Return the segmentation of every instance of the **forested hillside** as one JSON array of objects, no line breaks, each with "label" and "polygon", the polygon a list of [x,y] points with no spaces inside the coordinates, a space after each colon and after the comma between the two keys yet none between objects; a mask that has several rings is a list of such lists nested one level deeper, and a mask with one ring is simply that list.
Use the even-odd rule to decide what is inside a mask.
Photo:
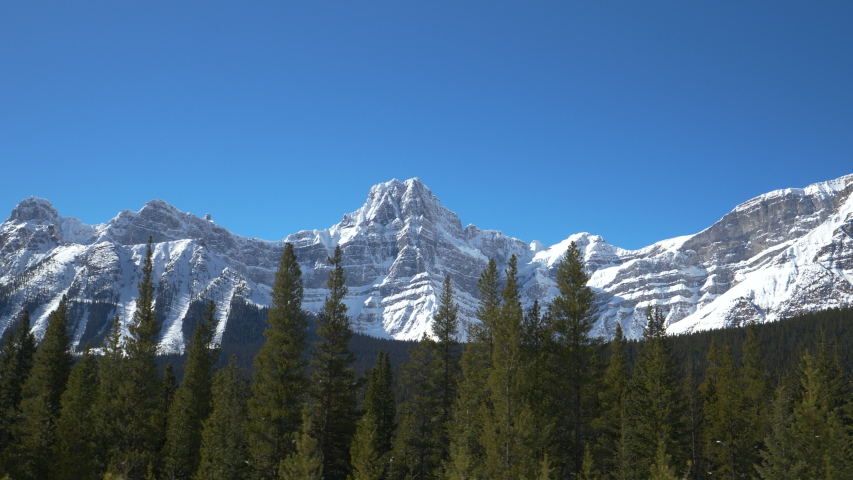
[{"label": "forested hillside", "polygon": [[[478,280],[478,322],[462,326],[451,277],[445,279],[430,334],[417,343],[380,340],[353,333],[345,299],[347,291],[340,247],[329,260],[328,295],[316,316],[303,310],[302,271],[292,245],[286,244],[275,278],[270,309],[257,309],[248,304],[231,304],[229,322],[239,322],[216,343],[217,309],[213,302],[195,302],[188,313],[187,351],[181,356],[157,356],[158,319],[149,240],[134,316],[124,333],[119,318],[98,347],[73,356],[65,300],[57,306],[38,347],[26,311],[6,334],[0,355],[0,470],[11,479],[405,479],[677,479],[684,478],[837,479],[853,477],[853,399],[849,377],[853,363],[852,310],[828,310],[774,323],[667,337],[664,310],[650,308],[642,341],[627,341],[619,328],[609,343],[591,335],[597,316],[580,249],[572,243],[557,265],[556,282],[559,293],[549,304],[523,308],[515,256],[503,271],[491,260]],[[467,343],[460,344],[461,328],[467,328]]]}]

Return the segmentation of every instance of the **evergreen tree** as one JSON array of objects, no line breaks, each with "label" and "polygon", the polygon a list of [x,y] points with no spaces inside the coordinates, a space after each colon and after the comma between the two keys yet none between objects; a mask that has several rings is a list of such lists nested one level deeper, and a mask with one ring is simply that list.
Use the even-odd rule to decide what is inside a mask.
[{"label": "evergreen tree", "polygon": [[676,475],[675,470],[671,465],[671,457],[666,451],[665,443],[662,439],[658,444],[655,455],[654,462],[650,468],[650,473],[649,480],[678,480],[679,477]]},{"label": "evergreen tree", "polygon": [[708,364],[705,381],[701,388],[705,399],[703,411],[705,423],[704,428],[704,446],[708,463],[707,468],[716,476],[724,478],[739,478],[752,472],[753,458],[751,451],[755,449],[755,445],[751,444],[748,437],[749,419],[745,418],[747,404],[743,395],[743,385],[739,378],[728,344],[724,344],[723,349],[717,349],[713,343],[708,355]]},{"label": "evergreen tree", "polygon": [[461,373],[458,348],[459,323],[458,316],[459,307],[454,303],[451,278],[448,274],[444,280],[438,310],[433,318],[432,327],[432,333],[435,340],[437,373],[439,377],[437,383],[439,402],[436,422],[433,434],[436,440],[438,458],[441,463],[449,459],[450,437],[449,432],[454,403],[457,395],[459,377]]},{"label": "evergreen tree", "polygon": [[219,356],[219,348],[213,342],[217,324],[215,316],[215,303],[210,301],[194,331],[188,349],[183,381],[175,394],[168,412],[168,419],[164,451],[166,476],[170,478],[188,478],[199,468],[200,456],[202,422],[209,416],[211,409],[212,384],[213,370]]},{"label": "evergreen tree", "polygon": [[588,443],[584,451],[581,470],[577,476],[578,480],[601,480],[602,477],[600,473],[595,467],[596,466]]},{"label": "evergreen tree", "polygon": [[549,414],[549,401],[548,396],[550,389],[549,369],[551,360],[550,351],[552,332],[549,316],[543,316],[538,300],[534,300],[532,305],[525,314],[523,318],[521,344],[522,350],[527,404],[530,408],[532,421],[532,431],[537,433],[532,438],[534,449],[538,458],[542,458],[545,454],[552,424]]},{"label": "evergreen tree", "polygon": [[111,425],[118,430],[113,434],[116,441],[115,452],[109,462],[110,472],[124,475],[131,479],[141,479],[148,473],[149,467],[158,460],[157,454],[165,437],[162,386],[156,363],[157,339],[160,327],[154,311],[155,289],[153,281],[153,239],[149,237],[142,269],[143,277],[138,286],[138,295],[132,321],[128,328],[130,334],[124,346],[125,356],[120,368],[124,376],[116,392],[117,417],[112,419]]},{"label": "evergreen tree", "polygon": [[308,411],[303,411],[302,422],[302,429],[295,442],[295,451],[288,455],[281,463],[279,467],[281,480],[319,480],[323,478],[323,461],[318,446],[317,440],[311,435],[312,425],[312,420]]},{"label": "evergreen tree", "polygon": [[502,293],[501,309],[492,322],[492,365],[487,382],[489,395],[488,408],[483,410],[483,432],[482,441],[485,451],[483,466],[485,475],[491,478],[513,479],[527,476],[536,470],[537,465],[531,439],[536,432],[532,431],[532,414],[525,400],[524,366],[521,348],[521,330],[523,314],[517,280],[517,259],[513,254],[506,272],[506,283]]},{"label": "evergreen tree", "polygon": [[369,371],[368,378],[369,383],[365,395],[363,406],[364,413],[372,415],[376,430],[374,448],[380,457],[384,457],[391,451],[393,444],[393,437],[396,430],[396,401],[394,389],[393,373],[388,352],[379,351],[374,368]]},{"label": "evergreen tree", "polygon": [[765,440],[766,450],[761,451],[762,462],[755,466],[760,478],[766,480],[795,480],[791,475],[794,456],[793,447],[788,437],[788,430],[792,422],[792,413],[794,401],[792,389],[786,378],[776,390],[772,410],[769,417],[770,432]]},{"label": "evergreen tree", "polygon": [[573,241],[557,267],[556,281],[559,295],[553,299],[549,312],[554,332],[552,350],[553,363],[551,371],[556,373],[550,383],[554,389],[551,394],[553,410],[552,415],[557,420],[554,431],[554,444],[559,455],[557,459],[563,476],[573,475],[580,471],[585,445],[593,436],[591,425],[597,414],[596,410],[598,383],[602,373],[600,358],[601,340],[590,335],[596,316],[593,291],[587,286],[590,277],[585,273],[581,252]]},{"label": "evergreen tree", "polygon": [[[492,366],[493,334],[493,324],[501,310],[501,292],[499,282],[499,273],[496,262],[492,258],[478,281],[479,305],[476,314],[480,322],[470,324],[467,334],[468,340],[459,363],[463,372],[462,381],[459,386],[459,394],[454,407],[454,423],[451,438],[451,457],[446,463],[459,478],[468,478],[479,473],[476,471],[481,467],[484,450],[481,440],[483,429],[483,409],[490,408],[489,401],[490,397],[487,382]],[[460,471],[463,466],[466,470]]]},{"label": "evergreen tree", "polygon": [[440,371],[437,356],[439,350],[434,340],[425,334],[417,345],[409,351],[410,361],[403,366],[401,382],[408,395],[407,401],[400,405],[401,423],[390,468],[390,479],[418,478],[431,478],[439,467],[439,448],[433,431],[439,417],[441,399],[438,387],[436,373]]},{"label": "evergreen tree", "polygon": [[56,426],[56,443],[55,447],[57,466],[53,474],[56,480],[71,480],[96,478],[99,474],[97,435],[97,426],[93,419],[98,389],[98,360],[87,347],[84,351],[80,363],[71,371],[65,392],[61,395],[61,413]]},{"label": "evergreen tree", "polygon": [[301,413],[307,381],[304,371],[306,364],[302,357],[306,341],[307,317],[301,306],[304,294],[300,268],[293,245],[287,242],[284,249],[271,294],[272,304],[267,317],[269,327],[265,332],[266,341],[255,359],[254,381],[248,405],[249,419],[247,426],[252,463],[256,478],[269,480],[275,478],[278,465],[293,449],[291,439],[300,429]]},{"label": "evergreen tree", "polygon": [[704,421],[703,414],[703,400],[697,382],[695,365],[691,362],[687,365],[687,370],[683,385],[685,404],[683,419],[687,437],[687,453],[689,464],[688,471],[684,478],[703,478],[708,470],[705,468],[702,437],[702,430]]},{"label": "evergreen tree", "polygon": [[322,460],[324,478],[331,480],[345,479],[350,469],[349,452],[357,419],[356,381],[353,367],[354,355],[348,347],[352,336],[347,308],[343,301],[347,292],[342,264],[341,251],[339,245],[329,260],[332,266],[328,281],[329,294],[318,316],[318,340],[315,344],[312,356],[312,383],[309,394],[313,403],[315,418],[312,435],[317,441]]},{"label": "evergreen tree", "polygon": [[12,443],[15,422],[20,419],[19,409],[22,396],[22,390],[33,365],[33,357],[36,350],[36,343],[33,335],[30,331],[30,317],[29,312],[25,310],[16,326],[6,336],[5,341],[0,352],[0,454]]},{"label": "evergreen tree", "polygon": [[[123,413],[125,406],[119,394],[125,379],[125,359],[122,341],[121,322],[117,315],[112,321],[111,328],[104,341],[103,348],[103,355],[98,359],[97,382],[97,391],[92,422],[95,426],[96,435],[97,455],[95,459],[100,471],[105,470],[110,459],[118,455],[123,444],[121,438],[124,420]],[[119,475],[115,471],[109,473]]]},{"label": "evergreen tree", "polygon": [[603,378],[602,385],[598,393],[600,408],[600,414],[593,425],[598,433],[594,456],[605,477],[614,475],[620,468],[622,459],[619,448],[622,435],[622,430],[624,407],[624,400],[628,383],[628,375],[627,364],[624,351],[626,342],[621,325],[617,323],[613,340],[609,344],[610,352]]},{"label": "evergreen tree", "polygon": [[385,458],[378,448],[379,438],[379,419],[375,412],[368,410],[358,422],[353,444],[350,451],[353,470],[348,479],[353,480],[382,480],[385,470]]},{"label": "evergreen tree", "polygon": [[651,306],[647,315],[648,324],[644,332],[644,345],[629,385],[626,397],[626,419],[623,438],[625,453],[625,468],[623,479],[646,479],[655,460],[655,452],[649,449],[649,445],[662,445],[663,451],[674,459],[670,465],[680,465],[684,456],[681,449],[685,443],[681,415],[684,409],[679,380],[665,329],[665,317],[660,309]]},{"label": "evergreen tree", "polygon": [[22,419],[17,436],[17,445],[11,449],[17,453],[11,461],[16,464],[12,469],[15,478],[25,478],[40,479],[47,478],[56,461],[53,448],[56,440],[55,431],[61,408],[61,396],[65,389],[73,363],[69,347],[70,338],[67,332],[68,316],[67,298],[63,296],[58,308],[49,315],[47,327],[41,343],[35,353],[32,371],[22,389],[21,412]]},{"label": "evergreen tree", "polygon": [[248,385],[236,365],[236,359],[232,355],[227,366],[219,369],[214,377],[212,387],[212,406],[210,415],[203,422],[199,467],[194,476],[195,480],[239,480],[247,478],[249,454],[244,424],[247,417],[246,403],[248,395]]}]

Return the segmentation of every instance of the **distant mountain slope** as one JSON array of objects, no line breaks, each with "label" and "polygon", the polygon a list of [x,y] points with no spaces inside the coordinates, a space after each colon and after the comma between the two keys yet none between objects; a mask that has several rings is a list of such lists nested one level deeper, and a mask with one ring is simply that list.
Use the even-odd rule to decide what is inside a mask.
[{"label": "distant mountain slope", "polygon": [[599,305],[598,335],[609,335],[618,321],[631,338],[641,335],[647,308],[654,304],[665,308],[670,332],[685,332],[741,323],[746,320],[772,321],[785,316],[837,306],[853,306],[853,175],[803,188],[774,191],[743,203],[702,233],[663,241],[638,250],[626,250],[607,244],[601,237],[580,232],[551,247],[510,237],[496,231],[466,226],[417,179],[383,183],[372,187],[364,205],[328,229],[297,232],[278,242],[237,236],[213,222],[180,211],[160,200],[148,201],[139,212],[124,210],[106,224],[86,225],[73,217],[62,217],[47,200],[32,197],[21,202],[0,226],[0,331],[5,331],[25,307],[33,313],[35,333],[43,332],[48,314],[66,294],[72,302],[71,316],[75,342],[97,344],[116,314],[125,322],[132,317],[141,260],[149,235],[155,242],[155,275],[158,280],[156,308],[162,324],[161,352],[181,352],[192,322],[184,321],[192,305],[207,298],[218,301],[221,333],[241,317],[230,314],[234,304],[260,306],[269,305],[269,292],[284,242],[293,242],[303,269],[308,310],[318,311],[325,295],[326,259],[336,245],[342,246],[349,293],[347,300],[357,330],[376,336],[415,340],[428,330],[443,276],[451,275],[464,322],[475,321],[478,276],[492,257],[504,268],[511,255],[518,255],[525,301],[548,301],[556,293],[553,280],[556,264],[572,240],[582,249]]}]

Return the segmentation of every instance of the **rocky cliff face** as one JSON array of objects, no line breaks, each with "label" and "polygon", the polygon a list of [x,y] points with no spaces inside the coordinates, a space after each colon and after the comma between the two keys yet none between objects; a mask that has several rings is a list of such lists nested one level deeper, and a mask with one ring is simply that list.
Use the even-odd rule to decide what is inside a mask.
[{"label": "rocky cliff face", "polygon": [[491,257],[503,268],[513,254],[518,256],[524,300],[546,302],[556,294],[553,279],[558,261],[572,240],[582,249],[600,308],[595,333],[608,336],[620,322],[630,337],[640,336],[649,305],[663,306],[671,333],[719,327],[749,320],[770,321],[801,312],[853,304],[853,175],[803,188],[770,192],[741,205],[699,234],[663,241],[639,250],[624,250],[608,244],[600,237],[581,232],[551,247],[523,241],[470,225],[466,227],[417,179],[389,182],[373,186],[364,205],[329,229],[297,232],[280,241],[268,241],[236,235],[209,220],[185,213],[159,200],[149,202],[138,212],[124,210],[106,224],[89,226],[72,217],[61,217],[47,200],[32,198],[22,201],[0,227],[0,330],[5,331],[26,307],[34,316],[34,332],[43,333],[47,316],[65,294],[70,300],[75,343],[98,344],[116,314],[126,323],[132,316],[142,257],[150,235],[155,243],[155,274],[158,281],[156,307],[162,323],[161,348],[162,352],[182,351],[188,328],[186,317],[193,303],[212,298],[218,303],[221,332],[238,319],[228,317],[232,303],[241,300],[260,307],[269,304],[269,292],[284,242],[293,242],[302,266],[306,290],[305,307],[316,312],[322,306],[328,269],[326,259],[337,244],[342,247],[349,294],[347,300],[356,329],[373,335],[415,340],[428,330],[444,275],[451,275],[464,322],[476,321],[477,279]]}]

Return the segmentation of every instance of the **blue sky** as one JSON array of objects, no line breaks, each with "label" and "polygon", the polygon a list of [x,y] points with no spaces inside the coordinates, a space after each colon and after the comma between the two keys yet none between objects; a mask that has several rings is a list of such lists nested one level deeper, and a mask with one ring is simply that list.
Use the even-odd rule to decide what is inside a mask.
[{"label": "blue sky", "polygon": [[710,225],[741,201],[777,188],[800,187],[853,172],[853,2],[623,2],[277,1],[230,2],[186,1],[2,2],[0,13],[0,218],[30,194],[49,199],[61,213],[91,223],[105,222],[122,209],[136,210],[156,197],[200,216],[210,211],[215,221],[237,233],[275,240],[301,229],[327,228],[361,205],[373,183],[418,176],[464,222],[551,245],[578,231],[590,231],[623,248],[638,248],[666,238],[694,233]]}]

